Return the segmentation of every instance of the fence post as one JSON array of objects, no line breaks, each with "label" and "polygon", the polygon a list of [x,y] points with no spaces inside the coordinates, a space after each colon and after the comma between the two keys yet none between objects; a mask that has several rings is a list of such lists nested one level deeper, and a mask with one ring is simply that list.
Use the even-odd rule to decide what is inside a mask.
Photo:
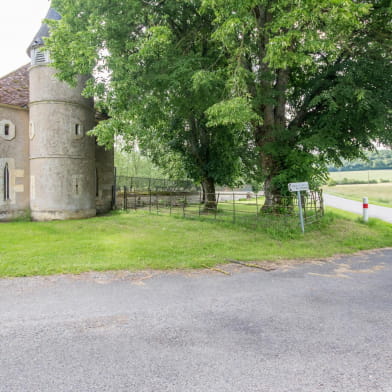
[{"label": "fence post", "polygon": [[219,192],[216,196],[216,201],[215,216],[215,221],[217,217],[217,213],[219,202],[220,194]]},{"label": "fence post", "polygon": [[123,209],[126,210],[127,208],[127,191],[126,186],[124,186],[123,191]]},{"label": "fence post", "polygon": [[183,217],[187,216],[186,215],[186,210],[185,212],[187,201],[186,194],[184,195],[183,206]]},{"label": "fence post", "polygon": [[320,208],[321,216],[324,216],[324,205],[323,192],[321,189],[319,192],[319,198]]},{"label": "fence post", "polygon": [[236,217],[235,204],[235,195],[233,191],[233,197],[232,195],[233,199],[233,223],[237,222],[236,221]]},{"label": "fence post", "polygon": [[172,213],[172,191],[170,191],[169,194],[169,204],[170,202],[169,208],[170,216]]},{"label": "fence post", "polygon": [[198,212],[200,217],[201,213],[201,208],[202,198],[202,194],[203,193],[199,192],[199,210]]},{"label": "fence post", "polygon": [[297,191],[298,202],[299,212],[300,222],[302,234],[303,233],[305,232],[304,227],[304,222],[302,206],[301,193],[300,191]]},{"label": "fence post", "polygon": [[117,187],[117,169],[115,166],[113,171],[114,179],[114,184],[112,188],[112,209],[116,209]]},{"label": "fence post", "polygon": [[152,199],[151,190],[149,187],[149,213],[151,213],[151,209]]},{"label": "fence post", "polygon": [[307,218],[307,203],[308,205],[307,195],[304,191],[303,194],[303,199],[301,200],[303,209],[303,212],[304,222]]},{"label": "fence post", "polygon": [[258,225],[259,212],[258,201],[258,197],[257,192],[255,193],[256,199],[256,228]]},{"label": "fence post", "polygon": [[156,189],[156,209],[158,215],[159,213],[159,201],[158,196],[158,192]]},{"label": "fence post", "polygon": [[115,210],[116,208],[116,186],[114,185],[112,185],[112,210]]},{"label": "fence post", "polygon": [[318,193],[314,192],[314,206],[316,215],[316,219],[319,220],[320,216],[318,206]]}]

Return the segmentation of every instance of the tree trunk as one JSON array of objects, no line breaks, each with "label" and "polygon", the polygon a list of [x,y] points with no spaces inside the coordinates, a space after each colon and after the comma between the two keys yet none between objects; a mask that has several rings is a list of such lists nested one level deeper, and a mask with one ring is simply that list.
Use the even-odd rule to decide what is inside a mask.
[{"label": "tree trunk", "polygon": [[202,185],[204,192],[205,196],[204,209],[205,212],[211,211],[215,212],[217,206],[215,190],[215,184],[214,180],[210,177],[206,178],[202,180]]},{"label": "tree trunk", "polygon": [[280,191],[272,186],[272,175],[265,180],[264,185],[264,192],[265,200],[264,204],[261,209],[262,212],[269,213],[276,213],[280,211],[284,208],[285,204],[284,199],[282,196]]},{"label": "tree trunk", "polygon": [[201,183],[202,191],[202,197],[201,204],[203,204],[203,206],[206,202],[206,192],[205,187],[203,182]]},{"label": "tree trunk", "polygon": [[[279,212],[286,207],[286,199],[282,194],[283,188],[286,184],[275,184],[273,180],[285,167],[284,159],[281,155],[276,153],[281,147],[280,142],[281,134],[287,130],[286,117],[286,91],[288,83],[289,70],[278,69],[273,71],[268,70],[274,74],[274,83],[269,85],[266,81],[261,81],[262,88],[273,98],[275,102],[268,103],[261,106],[261,111],[264,121],[263,125],[256,127],[255,139],[256,143],[259,148],[259,155],[261,167],[266,179],[264,185],[265,202],[262,208],[262,212]],[[281,142],[287,143],[285,139]]]}]

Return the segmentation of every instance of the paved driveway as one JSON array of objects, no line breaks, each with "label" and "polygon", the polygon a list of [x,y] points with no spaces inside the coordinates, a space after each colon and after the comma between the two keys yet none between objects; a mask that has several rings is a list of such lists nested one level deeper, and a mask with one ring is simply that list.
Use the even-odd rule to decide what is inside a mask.
[{"label": "paved driveway", "polygon": [[[347,211],[363,215],[363,206],[362,202],[355,201],[331,195],[327,194],[323,195],[325,205],[330,206]],[[392,208],[385,207],[369,204],[368,213],[370,217],[377,218],[383,220],[387,222],[392,223]]]},{"label": "paved driveway", "polygon": [[228,391],[299,392],[392,391],[392,249],[328,261],[283,267],[271,272],[232,265],[223,267],[230,275],[210,271],[167,273],[93,273],[76,276],[0,280],[0,392],[117,391],[166,391],[191,392]]}]

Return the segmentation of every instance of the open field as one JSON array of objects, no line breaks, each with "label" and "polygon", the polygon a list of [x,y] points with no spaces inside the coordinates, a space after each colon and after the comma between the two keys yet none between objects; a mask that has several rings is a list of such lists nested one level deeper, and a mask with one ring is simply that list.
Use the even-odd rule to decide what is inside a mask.
[{"label": "open field", "polygon": [[368,197],[370,203],[388,207],[392,207],[392,183],[383,183],[381,184],[369,184],[347,185],[338,185],[330,187],[324,187],[324,191],[331,194],[347,198],[354,200],[361,201],[363,197]]},{"label": "open field", "polygon": [[0,224],[0,276],[18,276],[41,275],[64,273],[77,273],[93,270],[122,270],[196,268],[224,263],[229,259],[250,261],[259,260],[277,261],[291,259],[303,259],[322,258],[344,253],[352,253],[360,250],[392,246],[392,225],[372,219],[368,225],[361,224],[355,215],[330,209],[320,224],[307,227],[308,232],[303,236],[297,228],[295,232],[274,231],[267,227],[260,227],[257,231],[223,222],[193,220],[164,215],[155,215],[139,211],[116,213],[103,217],[73,221],[35,222],[16,222]]},{"label": "open field", "polygon": [[334,172],[329,172],[331,178],[336,181],[342,181],[345,177],[349,180],[369,181],[374,180],[380,181],[381,180],[388,180],[392,182],[392,170],[367,170],[363,171],[356,171]]}]

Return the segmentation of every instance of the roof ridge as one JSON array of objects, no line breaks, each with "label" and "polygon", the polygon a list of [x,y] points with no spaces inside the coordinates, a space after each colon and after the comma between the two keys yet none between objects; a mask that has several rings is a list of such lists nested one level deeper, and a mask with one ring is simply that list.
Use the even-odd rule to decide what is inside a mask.
[{"label": "roof ridge", "polygon": [[17,72],[21,70],[26,67],[28,68],[31,64],[29,63],[26,64],[18,68],[13,71],[12,71],[1,77],[0,76],[0,81],[7,78],[8,77]]},{"label": "roof ridge", "polygon": [[29,76],[28,72],[29,64],[20,67],[14,71],[9,73],[1,78],[0,79],[0,103],[13,106],[27,107],[29,102]]}]

